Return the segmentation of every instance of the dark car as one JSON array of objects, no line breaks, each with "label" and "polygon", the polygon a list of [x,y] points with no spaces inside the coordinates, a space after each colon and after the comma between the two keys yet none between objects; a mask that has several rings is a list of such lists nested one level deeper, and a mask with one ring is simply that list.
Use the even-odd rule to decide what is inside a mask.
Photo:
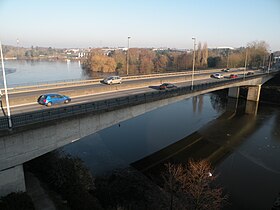
[{"label": "dark car", "polygon": [[229,72],[230,69],[228,68],[226,69],[222,69],[221,71],[225,72]]},{"label": "dark car", "polygon": [[248,76],[253,75],[254,75],[254,72],[248,72],[247,74]]},{"label": "dark car", "polygon": [[58,94],[52,93],[54,94],[45,94],[40,96],[37,101],[39,104],[48,106],[49,107],[53,105],[53,104],[57,104],[64,103],[66,104],[70,102],[71,100],[71,98],[67,96],[59,94]]},{"label": "dark car", "polygon": [[236,74],[231,74],[230,77],[231,79],[238,78],[238,75]]},{"label": "dark car", "polygon": [[178,87],[173,84],[169,83],[164,83],[160,85],[159,88],[161,90],[173,88],[177,88]]}]

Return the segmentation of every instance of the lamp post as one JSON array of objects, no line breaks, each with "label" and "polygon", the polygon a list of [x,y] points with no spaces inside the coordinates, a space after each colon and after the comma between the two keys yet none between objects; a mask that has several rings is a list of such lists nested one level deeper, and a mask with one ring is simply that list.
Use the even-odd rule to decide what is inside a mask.
[{"label": "lamp post", "polygon": [[127,69],[127,76],[129,72],[129,41],[131,37],[129,35],[128,37],[128,42],[127,55],[127,66],[126,71]]},{"label": "lamp post", "polygon": [[19,39],[17,39],[17,59],[18,61],[19,53]]},{"label": "lamp post", "polygon": [[193,90],[194,76],[195,61],[195,50],[196,42],[196,38],[193,37],[192,39],[193,41],[193,60],[192,73],[191,88],[191,90]]},{"label": "lamp post", "polygon": [[227,56],[227,70],[229,67],[229,50],[231,49],[228,49]]},{"label": "lamp post", "polygon": [[6,103],[7,110],[8,122],[9,128],[13,127],[12,126],[12,123],[10,113],[10,109],[8,96],[7,87],[6,78],[5,71],[3,55],[2,48],[2,44],[0,41],[0,49],[1,55],[2,69],[4,84],[5,93]]},{"label": "lamp post", "polygon": [[272,55],[271,56],[271,51],[270,49],[269,61],[268,65],[268,69],[267,73],[269,73],[271,65]]},{"label": "lamp post", "polygon": [[245,65],[243,73],[244,72],[243,78],[245,79],[245,73],[247,65],[247,60],[248,54],[247,56],[248,52],[248,49],[246,48],[245,62]]}]

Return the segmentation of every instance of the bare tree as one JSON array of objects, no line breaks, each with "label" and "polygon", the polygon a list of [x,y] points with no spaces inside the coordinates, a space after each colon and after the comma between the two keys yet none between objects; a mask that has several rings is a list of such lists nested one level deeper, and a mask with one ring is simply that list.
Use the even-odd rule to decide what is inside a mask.
[{"label": "bare tree", "polygon": [[216,187],[213,184],[217,177],[213,175],[212,169],[210,164],[206,160],[196,161],[189,160],[187,165],[182,165],[166,164],[166,172],[163,177],[165,189],[170,193],[170,204],[169,209],[187,209],[196,210],[221,209],[223,205],[227,201],[227,196],[223,194],[222,188]]},{"label": "bare tree", "polygon": [[202,52],[202,63],[203,67],[207,67],[208,53],[208,47],[206,41],[203,45]]}]

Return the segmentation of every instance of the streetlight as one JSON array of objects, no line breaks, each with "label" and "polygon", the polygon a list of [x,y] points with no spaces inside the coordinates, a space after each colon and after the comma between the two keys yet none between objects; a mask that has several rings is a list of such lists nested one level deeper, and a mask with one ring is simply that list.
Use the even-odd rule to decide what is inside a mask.
[{"label": "streetlight", "polygon": [[245,73],[247,65],[247,58],[248,54],[247,56],[248,52],[248,48],[246,48],[245,62],[244,73],[243,77],[245,80]]},{"label": "streetlight", "polygon": [[269,74],[271,63],[272,57],[271,50],[270,51],[269,60],[268,67],[268,71],[267,71]]},{"label": "streetlight", "polygon": [[3,74],[4,86],[5,91],[6,103],[7,108],[8,122],[9,128],[13,127],[12,126],[12,123],[10,113],[9,101],[8,96],[7,87],[6,78],[5,71],[4,62],[2,48],[2,44],[0,41],[0,50],[1,54],[2,70]]},{"label": "streetlight", "polygon": [[19,39],[17,37],[17,59],[18,61],[19,53]]},{"label": "streetlight", "polygon": [[129,72],[129,41],[131,37],[129,35],[128,37],[128,42],[127,55],[127,70],[126,68],[127,72],[127,76]]},{"label": "streetlight", "polygon": [[231,49],[228,49],[227,54],[227,70],[229,67],[229,50]]},{"label": "streetlight", "polygon": [[191,90],[193,90],[194,77],[194,73],[195,61],[195,50],[196,42],[196,38],[193,37],[192,39],[193,41],[193,60],[192,73]]}]

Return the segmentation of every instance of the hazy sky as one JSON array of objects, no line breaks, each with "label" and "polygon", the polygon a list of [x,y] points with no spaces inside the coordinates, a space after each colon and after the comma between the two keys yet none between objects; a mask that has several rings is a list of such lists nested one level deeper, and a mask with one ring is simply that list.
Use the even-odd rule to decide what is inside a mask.
[{"label": "hazy sky", "polygon": [[2,43],[16,46],[16,40],[19,39],[19,46],[29,47],[32,45],[58,48],[63,47],[100,47],[107,46],[112,47],[127,46],[127,37],[131,36],[130,47],[159,47],[182,48],[192,48],[192,37],[196,37],[197,41],[207,42],[209,47],[228,46],[236,47],[245,46],[248,42],[264,40],[269,44],[272,50],[280,50],[280,0],[129,0],[15,0],[0,0],[0,39]]}]

